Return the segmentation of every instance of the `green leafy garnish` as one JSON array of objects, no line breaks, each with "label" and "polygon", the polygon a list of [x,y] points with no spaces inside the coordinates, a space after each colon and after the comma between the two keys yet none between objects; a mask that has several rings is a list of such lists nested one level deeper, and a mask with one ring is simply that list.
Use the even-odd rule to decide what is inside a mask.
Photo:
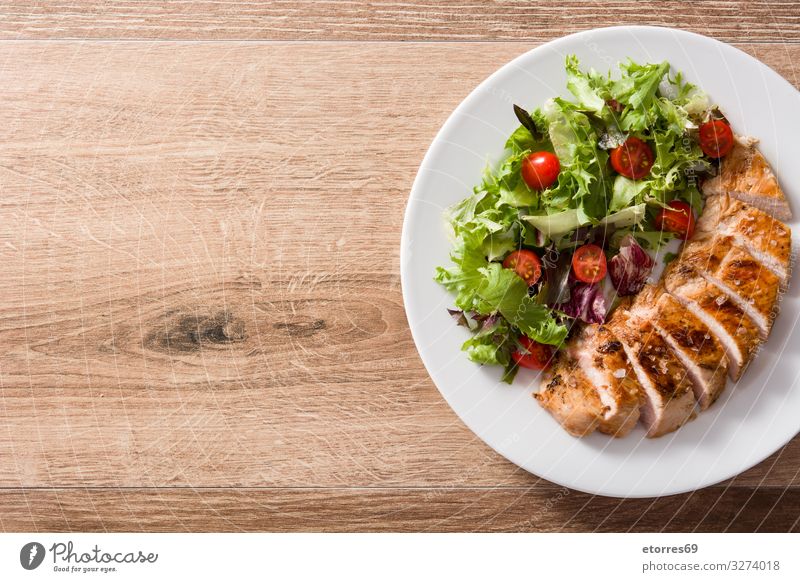
[{"label": "green leafy garnish", "polygon": [[[535,251],[542,259],[550,250],[567,254],[589,239],[603,245],[609,258],[618,251],[621,239],[630,234],[649,251],[658,251],[673,235],[655,229],[654,218],[672,199],[686,200],[698,214],[702,205],[697,184],[698,177],[711,168],[693,133],[712,108],[707,96],[676,73],[671,74],[668,62],[640,64],[630,60],[619,65],[619,74],[582,70],[575,55],[566,57],[566,85],[573,99],[554,97],[532,111],[515,104],[511,112],[520,123],[505,142],[505,155],[500,163],[485,170],[483,178],[472,194],[445,212],[454,242],[449,267],[439,267],[434,278],[455,296],[455,306],[469,316],[471,336],[462,346],[471,361],[504,367],[504,380],[511,381],[517,369],[511,357],[521,334],[542,343],[558,346],[567,338],[570,319],[558,309],[559,303],[547,304],[555,294],[545,280],[530,287],[519,275],[499,262],[519,248]],[[634,181],[611,171],[610,152],[632,137],[644,141],[653,153],[653,165],[645,177]],[[554,152],[561,166],[556,183],[542,190],[529,188],[522,176],[523,161],[529,154],[542,151]],[[564,287],[564,274],[559,271],[561,279],[554,284]]]}]

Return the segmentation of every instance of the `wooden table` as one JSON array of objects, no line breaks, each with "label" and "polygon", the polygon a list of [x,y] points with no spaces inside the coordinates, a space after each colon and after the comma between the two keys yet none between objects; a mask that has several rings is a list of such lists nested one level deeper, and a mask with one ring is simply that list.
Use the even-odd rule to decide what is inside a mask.
[{"label": "wooden table", "polygon": [[588,496],[539,480],[499,457],[468,431],[440,397],[417,356],[404,315],[399,282],[399,234],[408,191],[424,152],[447,115],[477,83],[508,60],[546,40],[597,25],[651,23],[689,28],[734,43],[798,84],[794,64],[800,57],[800,10],[795,2],[663,2],[656,12],[631,2],[495,2],[485,8],[464,1],[343,3],[149,2],[16,2],[0,8],[0,225],[0,530],[182,531],[231,530],[785,531],[800,528],[800,438],[757,467],[728,482],[690,494],[652,500],[620,500]]}]

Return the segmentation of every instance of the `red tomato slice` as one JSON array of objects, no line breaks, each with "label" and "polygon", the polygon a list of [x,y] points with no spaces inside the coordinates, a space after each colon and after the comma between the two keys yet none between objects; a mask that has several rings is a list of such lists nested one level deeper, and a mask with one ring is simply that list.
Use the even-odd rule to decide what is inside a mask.
[{"label": "red tomato slice", "polygon": [[560,171],[560,163],[556,155],[547,151],[542,151],[528,154],[523,160],[521,166],[521,175],[528,187],[534,190],[544,190],[556,182]]},{"label": "red tomato slice", "polygon": [[695,221],[691,206],[687,203],[679,200],[673,200],[668,204],[669,208],[663,210],[656,216],[655,223],[656,227],[660,230],[665,230],[675,233],[678,238],[685,240],[692,236],[695,228]]},{"label": "red tomato slice", "polygon": [[647,143],[635,137],[629,137],[624,144],[616,148],[612,151],[610,159],[612,166],[616,172],[630,179],[640,179],[648,175],[654,163],[654,155],[652,150]]},{"label": "red tomato slice", "polygon": [[601,281],[605,276],[607,272],[607,264],[605,255],[603,251],[599,246],[592,244],[587,244],[576,249],[572,259],[572,267],[576,278],[582,282],[592,284]]},{"label": "red tomato slice", "polygon": [[522,335],[517,339],[522,349],[515,350],[511,355],[512,360],[519,366],[532,369],[541,370],[545,369],[550,363],[554,354],[554,347],[534,341],[526,336]]},{"label": "red tomato slice", "polygon": [[521,249],[512,252],[507,256],[503,262],[503,267],[509,269],[513,270],[530,286],[534,284],[540,279],[542,271],[542,265],[539,257],[532,251],[525,249]]},{"label": "red tomato slice", "polygon": [[708,156],[714,158],[721,158],[732,150],[734,143],[734,136],[729,124],[721,120],[712,120],[701,125],[699,129],[699,141],[702,151]]}]

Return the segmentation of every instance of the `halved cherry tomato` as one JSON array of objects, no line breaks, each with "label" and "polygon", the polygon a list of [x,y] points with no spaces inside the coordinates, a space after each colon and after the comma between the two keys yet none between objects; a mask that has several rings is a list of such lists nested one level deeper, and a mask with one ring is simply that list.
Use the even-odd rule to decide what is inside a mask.
[{"label": "halved cherry tomato", "polygon": [[605,276],[607,272],[607,264],[605,255],[603,251],[599,246],[592,244],[587,244],[576,249],[572,259],[572,265],[573,271],[577,279],[585,283],[593,284],[602,280]]},{"label": "halved cherry tomato", "polygon": [[732,150],[734,143],[734,136],[729,124],[721,120],[711,120],[701,125],[699,129],[699,141],[702,151],[708,156],[714,158],[721,158]]},{"label": "halved cherry tomato", "polygon": [[694,231],[695,225],[695,221],[691,206],[687,203],[679,200],[673,200],[667,205],[671,208],[664,209],[656,216],[655,223],[656,227],[660,230],[666,230],[675,233],[678,238],[685,240],[691,237]]},{"label": "halved cherry tomato", "polygon": [[654,163],[654,155],[652,150],[647,143],[635,137],[629,137],[624,144],[614,149],[611,154],[610,158],[612,166],[616,172],[630,179],[639,179],[648,175]]},{"label": "halved cherry tomato", "polygon": [[539,257],[532,251],[525,249],[521,249],[512,252],[507,256],[503,262],[503,268],[512,269],[530,286],[534,284],[540,279],[542,271],[542,265]]},{"label": "halved cherry tomato", "polygon": [[521,166],[521,175],[528,187],[534,190],[544,190],[556,182],[560,171],[560,163],[558,157],[553,153],[546,151],[541,151],[529,154],[523,160]]},{"label": "halved cherry tomato", "polygon": [[554,347],[534,341],[526,336],[523,335],[519,337],[518,341],[522,348],[512,352],[511,357],[518,366],[532,369],[543,370],[549,365],[554,353]]}]

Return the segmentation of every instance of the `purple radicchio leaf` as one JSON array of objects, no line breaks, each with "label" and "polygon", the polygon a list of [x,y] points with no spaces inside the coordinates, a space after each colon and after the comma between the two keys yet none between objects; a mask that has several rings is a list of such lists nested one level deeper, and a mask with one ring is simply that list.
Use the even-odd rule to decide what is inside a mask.
[{"label": "purple radicchio leaf", "polygon": [[574,282],[572,287],[569,301],[558,305],[557,308],[569,316],[583,321],[587,323],[604,323],[606,316],[606,310],[605,299],[601,287],[599,283],[591,284],[581,283],[571,278]]},{"label": "purple radicchio leaf", "polygon": [[492,314],[484,316],[478,315],[480,314],[475,314],[475,319],[480,322],[481,326],[480,327],[481,331],[488,331],[492,330],[497,327],[500,321],[500,316],[497,314]]},{"label": "purple radicchio leaf", "polygon": [[469,312],[465,312],[461,310],[447,308],[448,313],[457,324],[467,328],[474,332],[488,333],[495,330],[500,320],[500,316],[496,314],[484,315],[478,313],[474,311]]},{"label": "purple radicchio leaf", "polygon": [[644,286],[654,266],[654,261],[650,256],[638,243],[632,235],[628,234],[621,240],[619,253],[610,260],[608,268],[612,283],[620,297],[637,294]]},{"label": "purple radicchio leaf", "polygon": [[449,314],[458,325],[462,326],[469,327],[467,319],[463,311],[462,310],[452,309],[448,308],[447,310]]},{"label": "purple radicchio leaf", "polygon": [[544,232],[536,228],[531,225],[528,225],[527,230],[532,233],[532,242],[533,246],[539,247],[543,247],[546,245],[548,238]]}]

